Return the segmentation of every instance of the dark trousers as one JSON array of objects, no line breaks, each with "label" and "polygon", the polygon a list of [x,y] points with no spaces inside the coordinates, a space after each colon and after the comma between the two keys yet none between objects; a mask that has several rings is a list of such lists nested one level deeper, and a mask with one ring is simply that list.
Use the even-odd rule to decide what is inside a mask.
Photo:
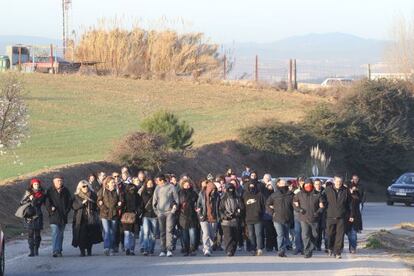
[{"label": "dark trousers", "polygon": [[301,221],[302,234],[302,238],[304,247],[304,253],[307,254],[312,253],[313,251],[316,247],[316,242],[318,235],[318,224],[317,222],[313,223],[309,223]]},{"label": "dark trousers", "polygon": [[39,229],[28,229],[28,241],[29,247],[30,249],[34,249],[35,247],[39,248],[41,240],[41,230]]},{"label": "dark trousers", "polygon": [[239,228],[236,226],[230,226],[222,225],[224,239],[225,249],[225,250],[228,254],[229,252],[233,254],[234,254],[236,250],[238,241],[239,239]]},{"label": "dark trousers", "polygon": [[117,230],[115,236],[115,248],[119,248],[120,243],[123,249],[124,247],[124,232],[123,228],[122,223],[119,222],[121,221],[118,221],[117,226]]},{"label": "dark trousers", "polygon": [[337,255],[341,254],[343,246],[344,241],[345,227],[345,219],[343,218],[337,218],[339,219],[332,218],[328,218],[327,221],[327,225],[328,245],[328,249],[333,251],[332,252],[336,255]]},{"label": "dark trousers", "polygon": [[318,224],[318,236],[316,242],[316,246],[317,250],[321,250],[322,246],[322,240],[323,242],[326,250],[328,248],[327,243],[326,226],[326,219],[320,219],[319,223]]},{"label": "dark trousers", "polygon": [[273,222],[272,220],[265,220],[263,221],[264,229],[264,242],[266,250],[271,251],[273,251],[273,249],[277,250],[277,246],[276,235],[277,237],[276,231],[274,227]]}]

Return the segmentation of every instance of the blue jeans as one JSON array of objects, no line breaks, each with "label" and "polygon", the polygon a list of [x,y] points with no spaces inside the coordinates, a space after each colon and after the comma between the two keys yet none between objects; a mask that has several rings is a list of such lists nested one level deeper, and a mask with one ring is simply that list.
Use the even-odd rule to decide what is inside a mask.
[{"label": "blue jeans", "polygon": [[355,227],[351,227],[351,228],[347,233],[348,238],[349,242],[349,249],[351,250],[355,250],[357,246],[357,231],[353,228]]},{"label": "blue jeans", "polygon": [[181,230],[183,243],[184,246],[183,247],[186,252],[193,251],[195,250],[196,244],[196,228],[189,228],[187,229],[183,229]]},{"label": "blue jeans", "polygon": [[250,245],[251,246],[250,250],[262,250],[263,248],[263,225],[260,221],[259,223],[253,224],[248,224],[248,230]]},{"label": "blue jeans", "polygon": [[218,224],[216,223],[211,223],[207,221],[200,222],[200,224],[202,233],[203,251],[205,254],[208,250],[209,251],[211,252],[216,236],[217,228]]},{"label": "blue jeans", "polygon": [[143,235],[143,239],[144,251],[148,253],[152,253],[154,252],[155,242],[155,238],[157,230],[157,218],[144,217],[143,220],[143,225],[142,229]]},{"label": "blue jeans", "polygon": [[133,252],[135,249],[135,236],[134,232],[128,231],[124,231],[124,246],[126,250],[129,250]]},{"label": "blue jeans", "polygon": [[285,224],[274,222],[274,226],[276,230],[277,235],[278,251],[281,252],[286,252],[286,248],[288,244],[289,237],[289,233],[290,225],[286,223]]},{"label": "blue jeans", "polygon": [[104,234],[104,249],[114,249],[117,230],[117,220],[110,220],[102,218],[102,223]]},{"label": "blue jeans", "polygon": [[302,233],[302,229],[300,221],[297,219],[295,219],[294,222],[294,228],[295,236],[294,240],[295,244],[295,250],[298,251],[303,252],[303,248]]},{"label": "blue jeans", "polygon": [[62,248],[64,236],[65,227],[66,225],[62,224],[64,225],[51,224],[50,226],[52,230],[52,241],[53,253],[60,253],[62,252]]}]

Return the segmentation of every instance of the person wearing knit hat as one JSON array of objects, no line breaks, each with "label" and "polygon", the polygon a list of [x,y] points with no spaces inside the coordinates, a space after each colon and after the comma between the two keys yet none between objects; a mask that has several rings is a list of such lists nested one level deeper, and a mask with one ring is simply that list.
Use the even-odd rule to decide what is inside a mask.
[{"label": "person wearing knit hat", "polygon": [[46,199],[45,193],[41,185],[41,180],[34,178],[30,180],[28,188],[25,192],[23,197],[20,203],[22,205],[30,203],[31,208],[32,212],[28,217],[24,218],[24,225],[27,230],[28,234],[28,241],[30,253],[29,252],[29,257],[38,256],[41,239],[41,231],[43,228],[43,216],[41,208],[44,204]]}]

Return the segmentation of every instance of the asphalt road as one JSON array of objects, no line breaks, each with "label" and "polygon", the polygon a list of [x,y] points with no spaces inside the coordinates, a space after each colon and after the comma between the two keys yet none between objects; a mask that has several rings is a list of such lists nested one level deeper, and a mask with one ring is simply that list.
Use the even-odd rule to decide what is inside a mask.
[{"label": "asphalt road", "polygon": [[[27,242],[23,240],[12,241],[7,244],[6,269],[6,275],[97,275],[101,276],[110,275],[199,275],[308,275],[414,275],[414,271],[408,268],[399,260],[384,252],[372,250],[360,249],[357,255],[343,254],[343,259],[338,260],[321,253],[316,253],[312,259],[305,259],[301,256],[293,256],[288,253],[288,258],[277,258],[274,253],[265,252],[265,256],[253,257],[244,252],[237,252],[236,257],[227,257],[222,253],[217,253],[210,257],[201,256],[201,252],[196,257],[181,257],[178,252],[172,258],[163,257],[125,256],[121,254],[117,256],[108,257],[103,255],[102,243],[94,247],[94,256],[81,258],[78,249],[73,248],[70,244],[71,240],[71,233],[69,229],[65,234],[64,258],[51,258],[50,237],[44,237],[43,246],[40,251],[41,256],[33,258],[27,257]],[[363,241],[366,234],[372,231],[382,229],[389,229],[402,222],[409,221],[414,221],[414,207],[406,207],[402,205],[387,206],[383,203],[370,203],[365,208],[363,213],[364,225],[364,232],[358,237]]]}]

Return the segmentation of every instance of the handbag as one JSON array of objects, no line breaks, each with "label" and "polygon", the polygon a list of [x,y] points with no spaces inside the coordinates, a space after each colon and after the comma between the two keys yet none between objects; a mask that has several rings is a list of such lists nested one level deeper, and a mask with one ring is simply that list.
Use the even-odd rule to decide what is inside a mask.
[{"label": "handbag", "polygon": [[136,214],[132,212],[127,212],[123,214],[121,218],[121,223],[124,224],[135,224],[136,220]]},{"label": "handbag", "polygon": [[26,210],[28,208],[32,205],[31,204],[29,201],[28,203],[26,203],[18,207],[17,211],[15,212],[15,216],[19,218],[25,218]]}]

